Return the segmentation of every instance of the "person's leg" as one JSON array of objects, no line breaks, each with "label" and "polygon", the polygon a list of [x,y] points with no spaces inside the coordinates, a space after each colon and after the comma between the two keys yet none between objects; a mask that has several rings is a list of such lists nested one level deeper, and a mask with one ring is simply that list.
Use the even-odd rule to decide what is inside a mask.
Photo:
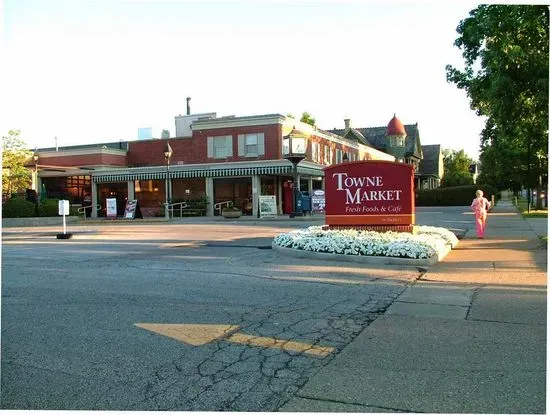
[{"label": "person's leg", "polygon": [[484,237],[484,235],[486,228],[487,215],[485,212],[481,217],[482,222],[481,233],[481,237]]},{"label": "person's leg", "polygon": [[483,223],[482,221],[483,219],[481,215],[476,215],[476,233],[478,238],[482,238],[483,236]]}]

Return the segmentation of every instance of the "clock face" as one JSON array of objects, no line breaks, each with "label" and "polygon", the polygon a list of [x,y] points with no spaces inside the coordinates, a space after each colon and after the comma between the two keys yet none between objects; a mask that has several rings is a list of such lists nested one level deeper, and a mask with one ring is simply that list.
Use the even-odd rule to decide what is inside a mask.
[{"label": "clock face", "polygon": [[306,144],[305,140],[301,139],[294,139],[292,142],[292,153],[298,154],[302,154],[306,152]]}]

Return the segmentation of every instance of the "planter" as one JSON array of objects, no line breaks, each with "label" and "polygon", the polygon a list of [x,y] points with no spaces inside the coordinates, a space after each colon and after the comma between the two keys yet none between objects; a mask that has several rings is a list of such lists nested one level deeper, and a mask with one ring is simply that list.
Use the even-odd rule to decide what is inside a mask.
[{"label": "planter", "polygon": [[242,216],[242,211],[238,210],[240,211],[222,211],[222,216],[225,218],[238,218]]}]

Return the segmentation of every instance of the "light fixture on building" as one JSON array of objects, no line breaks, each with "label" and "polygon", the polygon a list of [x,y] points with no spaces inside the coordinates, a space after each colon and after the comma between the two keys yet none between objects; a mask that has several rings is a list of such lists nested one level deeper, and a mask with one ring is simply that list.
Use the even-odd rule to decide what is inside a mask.
[{"label": "light fixture on building", "polygon": [[343,162],[347,162],[349,161],[349,157],[347,153],[348,152],[345,152],[342,159]]},{"label": "light fixture on building", "polygon": [[171,147],[167,140],[164,150],[164,156],[166,160],[166,190],[165,211],[165,215],[166,219],[169,219],[169,205],[171,201],[170,200],[170,190],[169,169],[170,162],[173,152]]},{"label": "light fixture on building", "polygon": [[302,216],[302,210],[297,208],[299,205],[300,190],[298,184],[298,180],[297,165],[306,157],[307,147],[307,136],[294,128],[287,136],[283,137],[283,157],[291,162],[293,167],[293,202],[292,211],[288,217],[293,218],[296,216]]}]

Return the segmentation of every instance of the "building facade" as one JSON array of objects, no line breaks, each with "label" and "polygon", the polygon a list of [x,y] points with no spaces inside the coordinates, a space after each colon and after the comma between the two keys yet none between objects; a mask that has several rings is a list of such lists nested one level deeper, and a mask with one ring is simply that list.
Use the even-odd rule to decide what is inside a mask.
[{"label": "building facade", "polygon": [[443,174],[443,157],[440,145],[431,145],[423,146],[421,143],[418,123],[405,125],[394,115],[386,127],[369,127],[353,128],[350,119],[344,119],[345,128],[328,130],[329,132],[343,137],[349,140],[353,140],[394,156],[396,160],[413,165],[415,174],[415,189],[433,189],[439,187]]},{"label": "building facade", "polygon": [[[199,200],[207,200],[205,215],[218,215],[222,206],[230,202],[241,209],[244,214],[258,216],[259,195],[276,195],[278,214],[290,213],[292,209],[293,182],[292,164],[283,157],[283,140],[294,128],[308,137],[306,157],[298,166],[297,188],[305,192],[323,188],[324,167],[337,163],[360,160],[395,160],[394,156],[363,142],[322,130],[282,114],[272,114],[238,117],[217,117],[215,113],[191,114],[176,116],[176,138],[155,139],[38,150],[38,192],[45,192],[47,197],[66,198],[74,205],[90,206],[89,212],[92,217],[105,215],[106,198],[117,198],[117,214],[123,214],[126,200],[137,200],[143,216],[163,216],[166,201],[173,202]],[[172,156],[168,161],[163,152],[168,142],[172,150]]]}]

